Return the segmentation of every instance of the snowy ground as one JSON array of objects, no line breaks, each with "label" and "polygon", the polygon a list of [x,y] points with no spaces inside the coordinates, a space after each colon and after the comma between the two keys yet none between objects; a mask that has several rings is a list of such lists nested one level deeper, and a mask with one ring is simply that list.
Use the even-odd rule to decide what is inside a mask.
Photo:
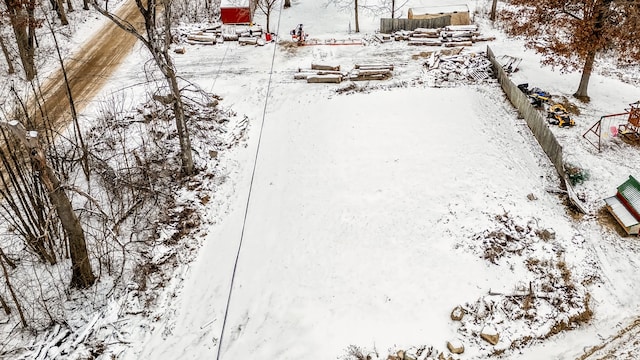
[{"label": "snowy ground", "polygon": [[[261,48],[229,42],[214,46],[187,46],[186,55],[175,55],[180,75],[223,97],[222,105],[250,119],[246,143],[220,158],[228,180],[216,190],[206,225],[197,232],[204,242],[195,261],[178,269],[149,316],[126,315],[127,302],[115,304],[105,310],[97,336],[127,342],[108,346],[103,358],[113,354],[122,359],[199,359],[217,356],[236,256],[240,249],[220,352],[221,359],[334,359],[343,356],[350,345],[378,351],[381,359],[394,350],[430,347],[446,353],[446,341],[460,340],[467,347],[462,359],[478,359],[510,346],[513,340],[546,335],[549,318],[566,315],[538,299],[530,322],[505,311],[504,297],[488,297],[489,293],[517,294],[522,286],[546,284],[533,263],[549,264],[551,276],[567,268],[580,300],[589,292],[594,316],[590,324],[543,340],[533,340],[505,356],[513,359],[574,358],[635,319],[640,301],[637,296],[640,248],[635,238],[621,238],[613,229],[601,226],[597,214],[603,199],[640,166],[636,150],[613,139],[600,154],[581,136],[601,115],[621,112],[627,104],[640,99],[640,90],[613,78],[594,75],[590,85],[591,103],[581,105],[576,128],[554,130],[564,147],[566,159],[589,170],[591,178],[575,189],[584,196],[591,214],[574,219],[566,210],[561,198],[545,191],[560,184],[549,162],[494,80],[456,88],[430,88],[419,52],[434,49],[412,48],[402,43],[292,48],[271,43]],[[499,36],[491,45],[495,53],[523,57],[523,62],[512,78],[569,98],[577,86],[580,73],[562,74],[540,67],[537,57],[515,40],[507,40],[476,14],[483,34]],[[292,1],[292,8],[271,15],[281,40],[287,40],[289,30],[302,22],[312,38],[349,37],[349,14],[322,7],[321,1]],[[335,92],[346,85],[294,82],[292,74],[314,62],[338,64],[345,70],[360,62],[394,63],[394,78],[380,83],[357,84],[364,90],[342,94]],[[139,65],[146,54],[141,50],[130,58],[103,94],[126,88],[133,103],[138,93],[128,87],[140,81]],[[491,231],[517,237],[517,249],[492,263],[484,255]],[[501,342],[493,348],[476,336],[485,324],[501,332]],[[378,25],[376,16],[363,15],[360,37],[368,38]],[[456,305],[477,313],[458,324],[448,317]],[[480,304],[493,304],[502,311],[478,317]],[[560,302],[569,300],[561,283],[548,297],[559,296]],[[481,12],[488,6],[474,1],[468,6]],[[486,42],[471,50],[483,52]]]}]

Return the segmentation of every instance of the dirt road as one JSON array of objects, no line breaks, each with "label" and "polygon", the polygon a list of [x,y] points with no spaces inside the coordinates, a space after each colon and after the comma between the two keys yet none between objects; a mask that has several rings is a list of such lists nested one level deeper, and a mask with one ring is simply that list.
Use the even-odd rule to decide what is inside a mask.
[{"label": "dirt road", "polygon": [[[92,100],[125,58],[131,51],[137,40],[134,36],[117,27],[113,22],[109,21],[73,55],[71,59],[65,62],[65,66],[77,112],[80,113],[87,104]],[[63,127],[71,120],[71,112],[62,71],[58,70],[43,86],[45,112],[53,123]],[[135,25],[140,22],[141,16],[134,2],[130,1],[121,6],[115,15]],[[43,121],[36,121],[38,125]]]}]

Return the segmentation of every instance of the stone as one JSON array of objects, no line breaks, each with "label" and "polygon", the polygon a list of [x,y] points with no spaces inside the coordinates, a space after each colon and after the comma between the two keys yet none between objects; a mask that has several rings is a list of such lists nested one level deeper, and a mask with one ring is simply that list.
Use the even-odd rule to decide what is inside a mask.
[{"label": "stone", "polygon": [[452,311],[450,315],[451,319],[455,321],[461,321],[464,316],[464,311],[461,306],[456,306]]},{"label": "stone", "polygon": [[496,345],[499,341],[499,335],[497,331],[493,328],[489,326],[485,326],[482,330],[480,335],[482,339],[483,339],[488,342],[492,345]]},{"label": "stone", "polygon": [[527,198],[531,201],[537,200],[537,197],[532,193],[531,193],[527,195]]},{"label": "stone", "polygon": [[217,158],[218,154],[219,153],[215,150],[210,150],[209,152],[210,158],[214,159]]},{"label": "stone", "polygon": [[448,341],[447,343],[447,347],[450,352],[454,354],[462,354],[464,351],[464,345],[459,341],[456,340],[452,341]]}]

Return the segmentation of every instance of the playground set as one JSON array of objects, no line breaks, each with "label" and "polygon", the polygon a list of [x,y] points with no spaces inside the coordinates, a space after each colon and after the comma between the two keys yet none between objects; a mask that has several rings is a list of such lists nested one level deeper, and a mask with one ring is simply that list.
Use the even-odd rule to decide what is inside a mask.
[{"label": "playground set", "polygon": [[[603,138],[617,137],[628,143],[640,145],[640,101],[636,101],[635,103],[631,103],[629,108],[625,112],[616,114],[604,115],[592,126],[583,135],[584,138],[601,152]],[[626,116],[626,122],[622,122]]]}]

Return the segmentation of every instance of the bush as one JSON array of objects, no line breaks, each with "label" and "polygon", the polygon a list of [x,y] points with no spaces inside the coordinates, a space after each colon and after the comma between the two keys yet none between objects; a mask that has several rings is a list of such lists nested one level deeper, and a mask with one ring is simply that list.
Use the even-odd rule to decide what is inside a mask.
[{"label": "bush", "polygon": [[572,186],[580,184],[589,179],[590,175],[588,170],[582,168],[571,164],[566,164],[565,169],[569,180]]}]

